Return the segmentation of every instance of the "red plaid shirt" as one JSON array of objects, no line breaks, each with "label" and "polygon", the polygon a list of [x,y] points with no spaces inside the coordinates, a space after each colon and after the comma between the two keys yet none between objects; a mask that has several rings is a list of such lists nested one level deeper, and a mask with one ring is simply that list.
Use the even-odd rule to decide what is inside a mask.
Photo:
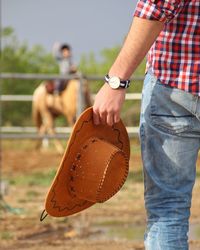
[{"label": "red plaid shirt", "polygon": [[141,18],[165,22],[165,26],[163,30],[160,34],[148,53],[147,64],[147,69],[151,67],[155,75],[162,83],[200,96],[200,0],[140,0],[137,5],[134,15]]}]

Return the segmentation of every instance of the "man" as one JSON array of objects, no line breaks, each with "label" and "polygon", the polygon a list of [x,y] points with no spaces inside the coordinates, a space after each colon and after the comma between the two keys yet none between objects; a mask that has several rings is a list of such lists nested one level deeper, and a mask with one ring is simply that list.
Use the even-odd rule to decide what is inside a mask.
[{"label": "man", "polygon": [[144,82],[140,126],[140,135],[144,172],[145,198],[145,205],[147,212],[147,227],[145,235],[145,247],[149,250],[188,250],[188,223],[190,212],[192,190],[195,180],[195,166],[200,144],[200,35],[200,1],[190,0],[140,0],[137,5],[130,31],[118,56],[105,78],[105,83],[97,94],[93,108],[94,124],[107,124],[111,126],[120,120],[120,111],[125,98],[126,88],[129,84],[129,79],[148,51],[147,70]]}]

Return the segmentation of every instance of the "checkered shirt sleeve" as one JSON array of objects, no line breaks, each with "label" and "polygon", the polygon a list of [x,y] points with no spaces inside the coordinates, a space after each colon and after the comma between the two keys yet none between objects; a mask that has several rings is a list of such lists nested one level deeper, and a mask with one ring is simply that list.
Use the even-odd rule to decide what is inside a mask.
[{"label": "checkered shirt sleeve", "polygon": [[184,0],[139,0],[136,7],[135,11],[134,16],[146,19],[151,20],[159,21],[167,23],[169,22],[180,12],[184,5]]}]

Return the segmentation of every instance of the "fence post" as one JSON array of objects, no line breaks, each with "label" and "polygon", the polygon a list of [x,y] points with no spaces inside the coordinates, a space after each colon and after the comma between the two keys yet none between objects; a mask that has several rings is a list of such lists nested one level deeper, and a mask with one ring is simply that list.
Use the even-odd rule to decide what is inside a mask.
[{"label": "fence post", "polygon": [[[0,202],[1,203],[2,198],[3,200],[2,184],[2,143],[1,139],[2,133],[1,128],[2,130],[2,99],[1,101],[2,95],[2,79],[0,79]],[[0,204],[0,208],[1,208],[1,204]]]},{"label": "fence post", "polygon": [[83,75],[80,73],[78,73],[78,87],[77,92],[78,90],[77,97],[78,97],[77,100],[77,107],[76,118],[78,118],[83,111],[85,107],[84,99],[83,94],[83,86],[84,82],[83,82],[84,80]]}]

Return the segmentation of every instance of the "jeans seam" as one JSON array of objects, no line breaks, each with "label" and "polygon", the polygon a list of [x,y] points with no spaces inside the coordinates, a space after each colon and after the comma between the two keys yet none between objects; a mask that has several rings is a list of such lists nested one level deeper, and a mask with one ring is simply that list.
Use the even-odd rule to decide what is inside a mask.
[{"label": "jeans seam", "polygon": [[155,116],[156,118],[156,116],[161,117],[167,117],[176,118],[189,117],[196,117],[193,115],[183,115],[177,116],[171,115],[157,114],[152,113],[151,116]]}]

